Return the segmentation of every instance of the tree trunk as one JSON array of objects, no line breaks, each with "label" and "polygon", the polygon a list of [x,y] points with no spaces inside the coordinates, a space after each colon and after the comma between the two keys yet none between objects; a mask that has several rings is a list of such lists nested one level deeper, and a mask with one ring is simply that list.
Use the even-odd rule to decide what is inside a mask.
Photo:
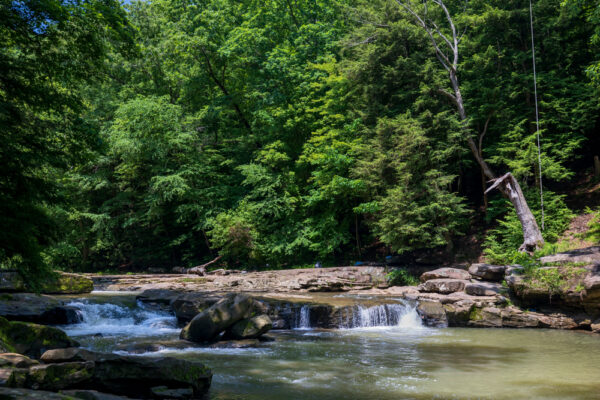
[{"label": "tree trunk", "polygon": [[[522,245],[519,247],[519,251],[531,253],[544,246],[544,240],[536,220],[529,207],[518,182],[510,172],[498,179],[483,157],[481,150],[467,131],[466,135],[469,147],[479,165],[484,176],[495,183],[483,193],[485,194],[497,187],[503,195],[510,200],[514,207],[522,227],[524,240]],[[459,115],[466,129],[467,118],[456,72],[454,69],[450,69],[449,74],[453,89],[455,93],[455,102],[458,109]]]},{"label": "tree trunk", "polygon": [[595,175],[596,177],[600,177],[600,160],[598,156],[594,156],[594,167]]}]

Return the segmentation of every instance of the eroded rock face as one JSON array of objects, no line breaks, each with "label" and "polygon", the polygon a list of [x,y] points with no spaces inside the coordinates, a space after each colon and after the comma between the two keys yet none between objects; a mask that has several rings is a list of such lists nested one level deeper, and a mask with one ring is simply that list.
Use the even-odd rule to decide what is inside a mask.
[{"label": "eroded rock face", "polygon": [[425,282],[429,280],[436,279],[450,279],[467,280],[471,279],[471,275],[467,271],[455,268],[440,268],[434,270],[423,273],[420,277],[421,282]]},{"label": "eroded rock face", "polygon": [[446,311],[441,303],[436,301],[420,301],[417,306],[417,311],[423,321],[425,325],[429,326],[440,327],[444,327],[448,326],[448,320],[446,315]]},{"label": "eroded rock face", "polygon": [[474,278],[491,281],[495,281],[499,282],[503,280],[505,275],[506,266],[494,265],[487,264],[481,263],[473,264],[470,266],[468,271]]},{"label": "eroded rock face", "polygon": [[9,350],[35,358],[39,358],[41,354],[50,349],[73,347],[79,346],[79,343],[69,338],[62,330],[54,327],[16,321],[12,323],[0,316],[0,337]]},{"label": "eroded rock face", "polygon": [[418,290],[424,292],[433,292],[435,293],[446,294],[463,291],[468,281],[464,280],[452,279],[430,279],[419,285]]},{"label": "eroded rock face", "polygon": [[194,317],[187,326],[181,330],[180,338],[196,342],[207,342],[215,340],[219,334],[237,322],[250,316],[254,302],[252,298],[246,295],[239,294],[237,295],[230,295],[214,304],[214,305]]},{"label": "eroded rock face", "polygon": [[272,320],[266,315],[261,315],[250,318],[239,321],[230,327],[225,334],[225,337],[236,339],[252,339],[257,338],[272,329]]}]

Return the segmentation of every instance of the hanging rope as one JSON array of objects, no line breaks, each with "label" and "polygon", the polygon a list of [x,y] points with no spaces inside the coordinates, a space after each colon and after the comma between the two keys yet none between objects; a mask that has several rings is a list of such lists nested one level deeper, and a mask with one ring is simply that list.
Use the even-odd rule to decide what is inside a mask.
[{"label": "hanging rope", "polygon": [[534,36],[533,23],[532,0],[530,0],[529,3],[531,36],[532,48],[533,76],[534,74],[534,96],[535,104],[536,126],[538,157],[539,179],[540,200],[541,206],[541,226],[542,232],[544,229],[544,219],[545,221],[544,212],[543,192],[542,179],[541,151],[540,136],[539,113],[538,109],[537,88],[536,64],[535,53]]}]

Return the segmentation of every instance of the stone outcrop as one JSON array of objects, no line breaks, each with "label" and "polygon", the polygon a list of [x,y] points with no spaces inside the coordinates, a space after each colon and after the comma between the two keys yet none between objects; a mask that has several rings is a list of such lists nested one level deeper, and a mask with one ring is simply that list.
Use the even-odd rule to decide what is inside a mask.
[{"label": "stone outcrop", "polygon": [[472,264],[469,268],[468,272],[475,278],[490,281],[495,281],[499,282],[503,280],[505,275],[506,266],[494,265],[487,264],[481,263],[476,264]]},{"label": "stone outcrop", "polygon": [[471,279],[471,275],[465,270],[454,268],[439,268],[434,270],[423,273],[420,277],[421,282],[423,282],[434,279],[448,279],[467,280]]},{"label": "stone outcrop", "polygon": [[442,294],[446,294],[463,291],[468,281],[464,280],[452,279],[432,279],[424,282],[418,286],[420,291],[438,293]]},{"label": "stone outcrop", "polygon": [[568,264],[566,263],[575,264],[573,263],[582,264],[600,264],[600,246],[593,246],[585,248],[578,249],[546,256],[540,258],[540,262],[543,264]]},{"label": "stone outcrop", "polygon": [[35,358],[39,358],[41,354],[50,349],[73,347],[80,346],[77,342],[71,339],[60,329],[48,326],[16,321],[12,322],[0,317],[0,345],[5,351],[23,354]]},{"label": "stone outcrop", "polygon": [[76,308],[64,305],[63,302],[49,296],[26,293],[5,293],[0,296],[0,315],[7,319],[12,320],[37,323],[42,324],[50,324],[57,325],[75,323],[80,322],[80,317]]}]

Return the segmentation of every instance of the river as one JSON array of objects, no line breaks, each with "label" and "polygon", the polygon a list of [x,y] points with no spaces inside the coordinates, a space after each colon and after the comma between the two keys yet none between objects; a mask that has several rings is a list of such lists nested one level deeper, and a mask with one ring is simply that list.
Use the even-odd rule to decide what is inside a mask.
[{"label": "river", "polygon": [[142,353],[145,357],[164,356],[200,360],[213,369],[214,376],[209,398],[213,400],[388,399],[600,399],[600,336],[579,332],[524,329],[520,330],[451,328],[440,329],[423,327],[412,305],[358,307],[352,326],[329,330],[313,329],[307,324],[309,309],[299,312],[296,329],[269,332],[275,340],[252,348],[182,348],[170,345],[179,335],[176,319],[170,312],[136,302],[133,294],[100,293],[80,299],[73,299],[72,304],[82,309],[83,323],[61,327],[88,349],[124,353],[144,347],[144,343],[154,343],[153,351]]}]

